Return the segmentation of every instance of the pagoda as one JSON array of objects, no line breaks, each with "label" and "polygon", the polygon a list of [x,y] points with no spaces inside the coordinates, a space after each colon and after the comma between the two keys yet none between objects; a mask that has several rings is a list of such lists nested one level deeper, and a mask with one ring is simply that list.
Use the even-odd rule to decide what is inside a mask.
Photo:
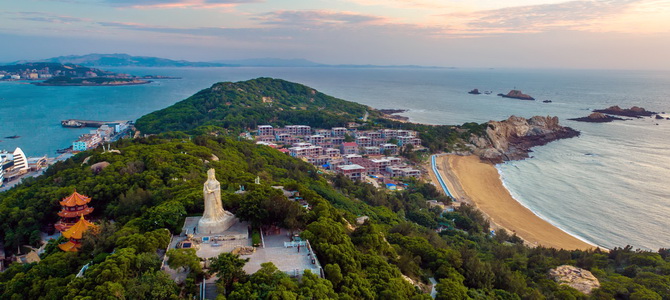
[{"label": "pagoda", "polygon": [[62,232],[62,235],[69,240],[67,242],[57,245],[60,249],[66,252],[77,252],[81,246],[81,240],[83,237],[84,232],[89,231],[87,230],[97,228],[94,224],[86,220],[83,215],[81,215],[79,221],[73,225],[69,227],[66,231]]},{"label": "pagoda", "polygon": [[56,223],[54,227],[60,232],[64,232],[74,225],[78,222],[79,217],[84,217],[91,213],[95,209],[87,205],[91,200],[91,198],[80,194],[75,191],[69,196],[64,198],[60,203],[62,207],[61,211],[57,213],[61,217],[60,221]]}]

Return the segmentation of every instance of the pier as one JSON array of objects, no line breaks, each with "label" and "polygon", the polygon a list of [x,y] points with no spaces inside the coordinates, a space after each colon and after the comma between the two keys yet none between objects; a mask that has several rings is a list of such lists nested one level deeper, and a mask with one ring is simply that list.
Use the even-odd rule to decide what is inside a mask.
[{"label": "pier", "polygon": [[76,128],[87,127],[99,128],[101,126],[107,124],[112,124],[114,123],[125,124],[131,121],[124,120],[122,121],[100,121],[88,120],[72,119],[69,119],[61,121],[61,125],[64,127]]}]

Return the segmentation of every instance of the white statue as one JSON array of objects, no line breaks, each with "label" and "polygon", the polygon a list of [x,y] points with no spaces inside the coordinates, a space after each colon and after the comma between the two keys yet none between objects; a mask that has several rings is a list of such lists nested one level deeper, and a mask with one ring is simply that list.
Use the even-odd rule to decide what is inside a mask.
[{"label": "white statue", "polygon": [[204,184],[203,190],[205,205],[203,216],[199,221],[197,230],[198,234],[214,234],[223,232],[230,228],[235,222],[235,218],[231,213],[224,210],[222,206],[220,184],[215,177],[215,169],[208,169],[208,179]]}]

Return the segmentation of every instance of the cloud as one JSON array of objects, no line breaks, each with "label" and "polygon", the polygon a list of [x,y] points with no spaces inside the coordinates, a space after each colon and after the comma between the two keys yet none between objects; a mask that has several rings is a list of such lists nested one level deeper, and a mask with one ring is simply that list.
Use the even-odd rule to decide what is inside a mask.
[{"label": "cloud", "polygon": [[306,27],[316,27],[346,25],[360,25],[385,23],[389,21],[387,18],[378,16],[363,14],[352,12],[342,12],[315,10],[281,10],[258,15],[254,19],[266,25],[297,26]]},{"label": "cloud", "polygon": [[467,13],[446,14],[441,16],[453,22],[461,22],[462,30],[473,33],[526,33],[541,32],[558,29],[565,30],[585,30],[604,25],[603,20],[625,13],[637,4],[645,1],[639,0],[606,0],[602,1],[588,0],[578,0],[554,4],[548,4],[513,7]]},{"label": "cloud", "polygon": [[231,7],[243,4],[264,2],[264,0],[144,0],[140,1],[132,0],[102,0],[102,2],[113,6],[120,7],[145,8],[206,8],[227,7]]},{"label": "cloud", "polygon": [[36,12],[5,12],[4,14],[15,20],[24,20],[29,21],[49,23],[56,24],[68,24],[82,22],[87,22],[91,20],[89,19],[82,18],[60,15],[50,13]]}]

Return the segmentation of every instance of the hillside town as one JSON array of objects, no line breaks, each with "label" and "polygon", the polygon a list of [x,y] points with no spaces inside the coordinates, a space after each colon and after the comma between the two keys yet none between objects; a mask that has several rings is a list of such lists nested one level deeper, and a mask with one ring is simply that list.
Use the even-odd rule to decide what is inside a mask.
[{"label": "hillside town", "polygon": [[270,125],[259,125],[257,130],[255,138],[257,144],[267,145],[296,158],[302,159],[323,169],[344,175],[353,180],[366,180],[371,177],[393,189],[395,185],[390,178],[399,177],[419,177],[423,173],[410,165],[408,161],[398,156],[402,147],[411,147],[412,151],[424,150],[416,131],[409,130],[384,129],[374,130],[359,130],[354,127],[334,127],[330,129],[314,129],[306,125],[288,125],[281,128],[276,128]]},{"label": "hillside town", "polygon": [[110,76],[114,75],[119,76],[119,74],[75,65],[64,65],[52,63],[29,63],[25,64],[4,66],[0,67],[0,80],[30,80],[49,79],[53,77],[66,76],[76,78],[93,78],[101,76]]}]

